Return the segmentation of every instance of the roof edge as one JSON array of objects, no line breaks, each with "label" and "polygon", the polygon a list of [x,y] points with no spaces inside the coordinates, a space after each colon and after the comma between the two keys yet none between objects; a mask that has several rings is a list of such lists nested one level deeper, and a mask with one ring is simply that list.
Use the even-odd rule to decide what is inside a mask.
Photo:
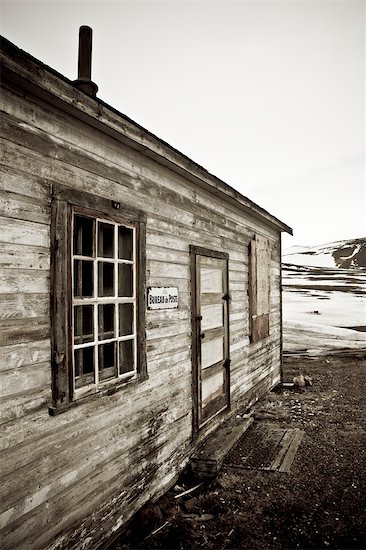
[{"label": "roof edge", "polygon": [[34,94],[49,102],[56,103],[58,107],[143,153],[216,195],[256,218],[283,232],[293,234],[292,229],[287,225],[216,176],[212,174],[181,152],[99,98],[93,98],[76,88],[73,82],[47,65],[21,49],[4,37],[0,37],[0,58],[2,69],[2,81],[10,80]]}]

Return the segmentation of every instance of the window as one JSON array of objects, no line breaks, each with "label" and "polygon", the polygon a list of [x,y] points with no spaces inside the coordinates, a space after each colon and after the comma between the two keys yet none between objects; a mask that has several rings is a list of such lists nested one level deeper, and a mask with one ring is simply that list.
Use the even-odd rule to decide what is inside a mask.
[{"label": "window", "polygon": [[52,295],[53,315],[52,345],[54,357],[52,383],[53,404],[50,408],[51,414],[57,414],[79,399],[88,395],[109,393],[130,380],[146,378],[144,314],[145,308],[145,219],[140,212],[122,208],[119,204],[84,193],[79,193],[57,185],[52,204]]},{"label": "window", "polygon": [[271,254],[269,241],[266,238],[256,235],[249,245],[249,292],[250,340],[253,344],[269,336],[270,289],[270,268]]}]

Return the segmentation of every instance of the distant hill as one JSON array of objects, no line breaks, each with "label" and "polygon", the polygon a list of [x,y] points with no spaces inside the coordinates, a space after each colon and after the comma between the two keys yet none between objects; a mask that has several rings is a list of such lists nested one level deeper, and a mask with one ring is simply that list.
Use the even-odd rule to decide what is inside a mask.
[{"label": "distant hill", "polygon": [[294,246],[286,250],[283,255],[282,260],[283,264],[287,264],[320,267],[327,267],[331,268],[337,267],[345,269],[355,267],[362,268],[366,268],[366,238],[360,238],[349,240],[339,241],[317,246],[309,247]]}]

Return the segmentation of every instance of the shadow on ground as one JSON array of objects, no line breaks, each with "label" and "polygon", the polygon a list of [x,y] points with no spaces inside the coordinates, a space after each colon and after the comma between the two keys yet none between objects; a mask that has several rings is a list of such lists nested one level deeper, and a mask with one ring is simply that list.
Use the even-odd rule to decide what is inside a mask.
[{"label": "shadow on ground", "polygon": [[[325,548],[365,548],[366,496],[366,410],[364,404],[366,372],[366,357],[338,357],[312,359],[290,358],[285,362],[284,373],[287,380],[300,373],[311,375],[314,386],[294,389],[277,388],[258,403],[254,410],[255,422],[228,455],[217,479],[184,496],[176,496],[198,483],[185,474],[176,487],[156,503],[141,511],[124,534],[108,550],[140,548],[191,549],[195,548],[220,549]],[[268,459],[243,461],[251,446],[255,451],[259,446],[258,434],[288,432],[294,430],[303,433],[288,470],[262,469],[260,464],[269,464]]]}]

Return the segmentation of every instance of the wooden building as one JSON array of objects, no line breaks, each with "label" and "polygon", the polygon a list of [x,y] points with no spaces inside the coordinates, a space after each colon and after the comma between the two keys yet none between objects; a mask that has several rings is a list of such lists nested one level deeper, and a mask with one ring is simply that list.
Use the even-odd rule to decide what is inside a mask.
[{"label": "wooden building", "polygon": [[83,74],[73,83],[3,38],[1,45],[0,275],[0,478],[0,537],[2,550],[57,548],[97,548],[147,501],[158,497],[172,485],[200,442],[230,417],[247,408],[280,380],[282,339],[281,320],[281,231],[292,232],[289,227],[148,131],[94,96],[97,88]]}]

